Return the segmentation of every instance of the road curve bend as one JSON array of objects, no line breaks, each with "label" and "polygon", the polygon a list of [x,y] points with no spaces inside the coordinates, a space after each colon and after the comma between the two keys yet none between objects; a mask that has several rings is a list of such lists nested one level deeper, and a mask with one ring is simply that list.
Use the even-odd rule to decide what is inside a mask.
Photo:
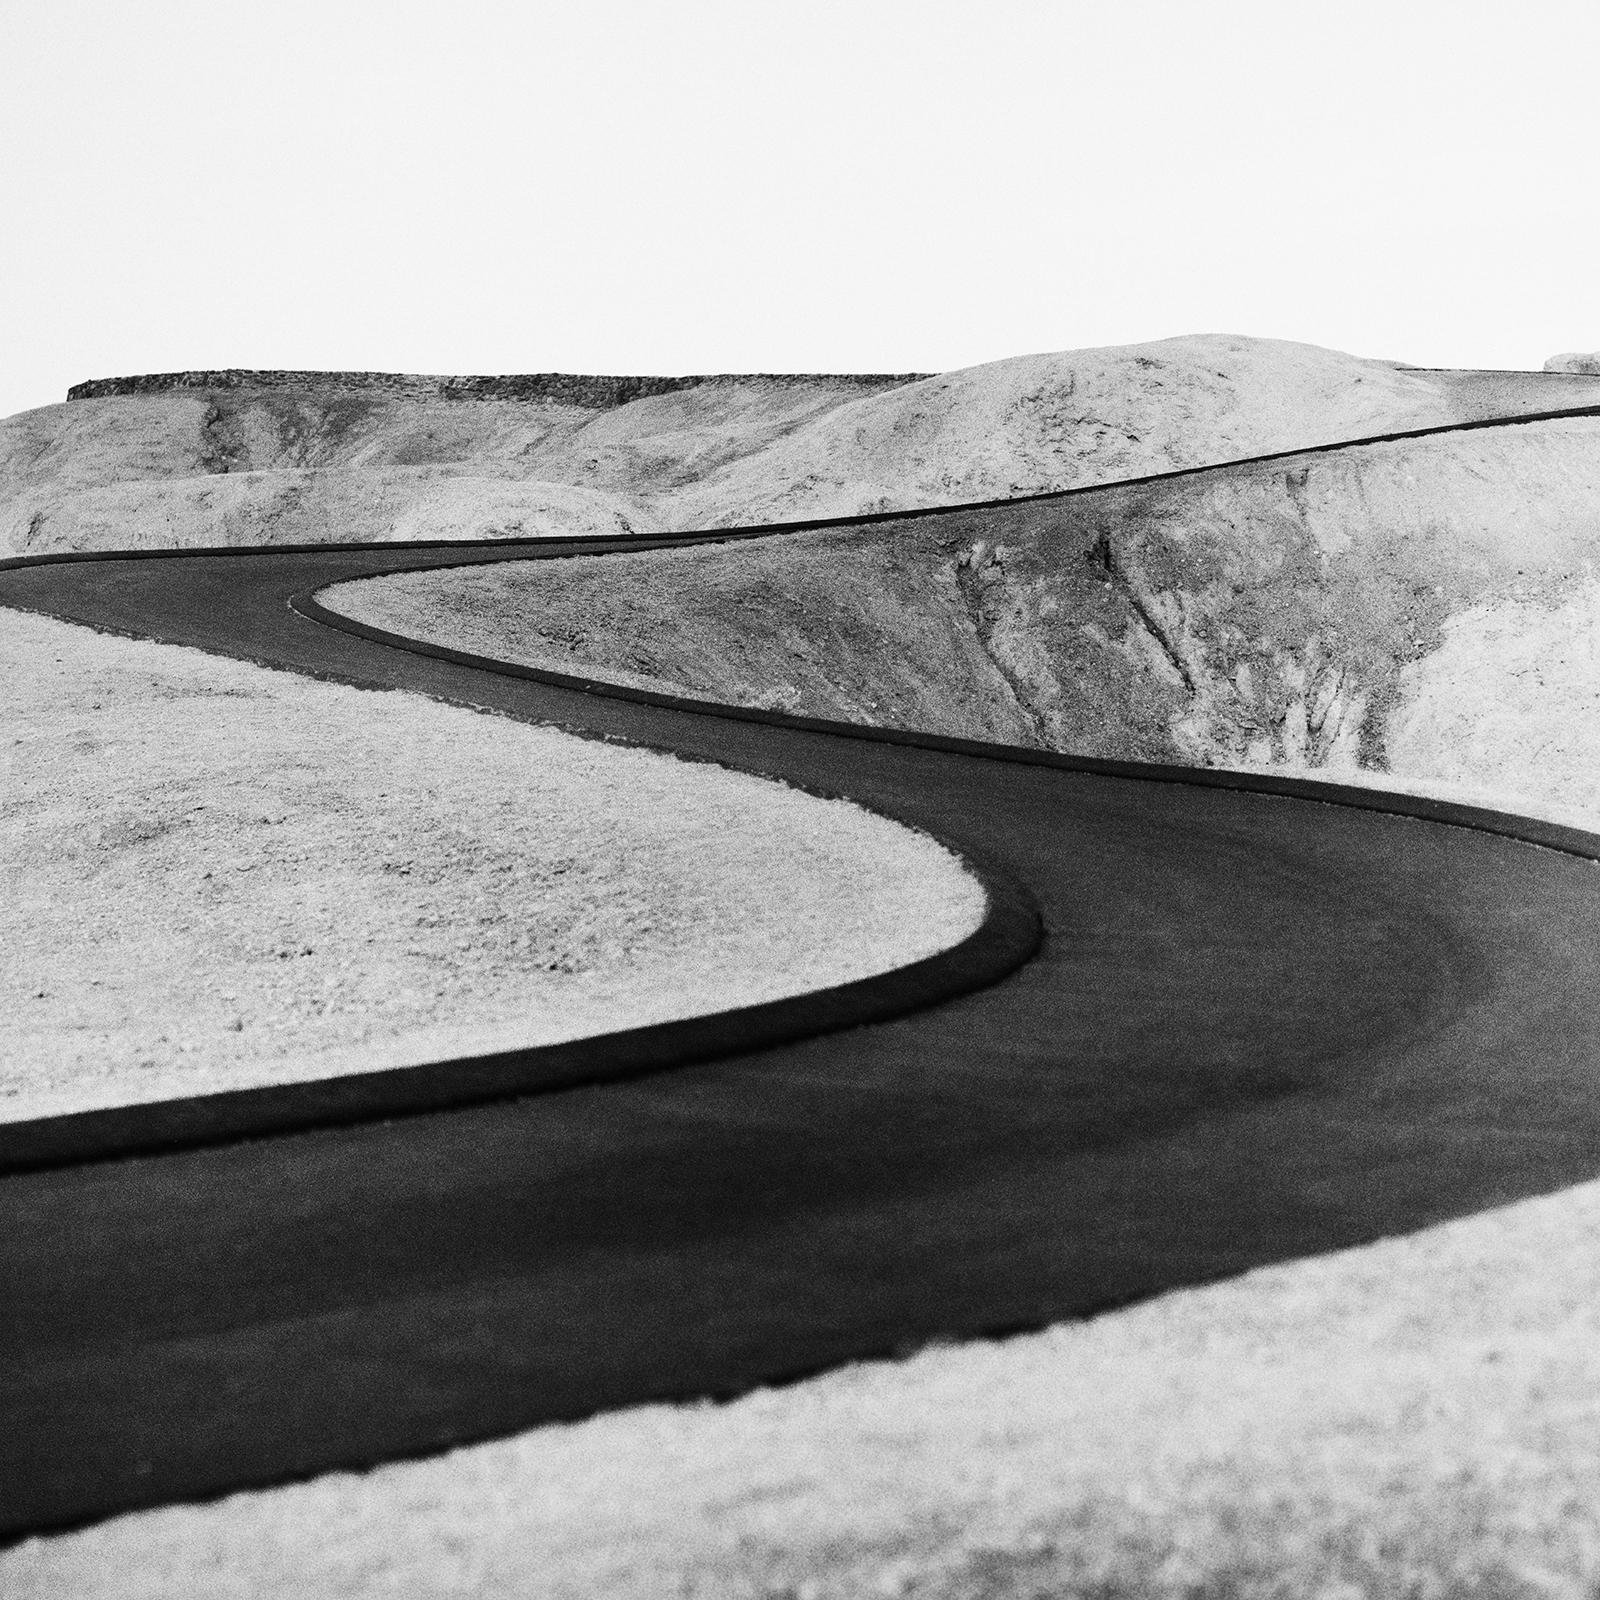
[{"label": "road curve bend", "polygon": [[1600,839],[1489,812],[1290,780],[1101,763],[675,701],[506,666],[330,619],[313,598],[327,584],[398,570],[722,541],[698,539],[337,547],[23,560],[0,569],[0,604],[346,682],[410,690],[600,737],[665,748],[848,797],[948,841],[985,877],[991,916],[967,944],[900,974],[744,1013],[399,1073],[17,1124],[0,1133],[0,1537],[71,1526],[123,1511],[397,1458],[638,1402],[724,1395],[929,1341],[1026,1329],[1292,1257],[1357,1244],[1586,1179],[1600,1171]]}]

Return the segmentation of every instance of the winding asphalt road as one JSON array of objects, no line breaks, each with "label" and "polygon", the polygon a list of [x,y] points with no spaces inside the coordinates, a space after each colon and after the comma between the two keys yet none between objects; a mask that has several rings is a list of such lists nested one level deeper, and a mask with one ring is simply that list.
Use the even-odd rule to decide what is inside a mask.
[{"label": "winding asphalt road", "polygon": [[137,1508],[409,1455],[642,1401],[725,1394],[933,1340],[1033,1327],[1288,1258],[1355,1244],[1591,1177],[1600,1169],[1600,883],[1591,836],[1460,808],[1286,781],[1094,763],[628,696],[327,625],[308,598],[324,584],[399,569],[687,542],[634,541],[276,550],[20,563],[0,573],[0,604],[355,683],[403,688],[600,736],[673,749],[855,799],[941,836],[979,866],[991,891],[991,918],[966,946],[900,976],[720,1018],[404,1073],[13,1125],[0,1135],[0,1527],[9,1539]]}]

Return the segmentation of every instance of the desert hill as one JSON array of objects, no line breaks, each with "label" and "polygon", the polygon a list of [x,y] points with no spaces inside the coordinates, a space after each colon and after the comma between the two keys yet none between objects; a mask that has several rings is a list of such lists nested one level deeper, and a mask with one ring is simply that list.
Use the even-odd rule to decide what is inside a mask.
[{"label": "desert hill", "polygon": [[376,385],[364,374],[193,374],[165,384],[139,379],[80,386],[85,396],[0,421],[0,541],[17,553],[69,549],[178,547],[381,539],[514,537],[647,531],[658,525],[650,509],[659,493],[788,432],[823,411],[896,378],[714,378],[658,393],[597,390],[598,380],[572,380],[552,392],[460,391],[445,380],[393,380]]},{"label": "desert hill", "polygon": [[679,527],[729,526],[945,505],[1065,489],[1379,434],[1600,402],[1600,382],[1593,375],[1425,371],[1288,341],[1214,335],[1008,359],[934,377],[837,407],[754,455],[725,465],[675,498]]},{"label": "desert hill", "polygon": [[0,553],[385,539],[518,537],[663,531],[859,513],[1033,493],[1386,432],[1600,401],[1600,378],[1578,374],[1439,373],[1294,343],[1229,336],[1196,336],[1138,345],[1020,357],[937,376],[730,376],[695,379],[438,380],[364,374],[202,373],[81,384],[70,400],[0,421]]},{"label": "desert hill", "polygon": [[[829,1567],[851,1593],[938,1576],[934,1557],[912,1570],[904,1527],[958,1527],[956,1586],[1046,1582],[1088,1529],[1165,1559],[1173,1508],[1219,1509],[1222,1551],[1267,1482],[1273,1528],[1306,1484],[1333,1531],[1304,1549],[1355,1549],[1383,1512],[1387,1550],[1442,1525],[1441,1568],[1486,1551],[1504,1577],[1504,1521],[1479,1516],[1472,1495],[1510,1506],[1533,1572],[1560,1546],[1564,1484],[1582,1472],[1585,1374],[1552,1384],[1595,1345],[1591,1263],[1598,1202],[1589,1189],[1024,1339],[941,1350],[721,1406],[653,1407],[379,1470],[132,1518],[6,1552],[7,1574],[66,1592],[188,1592],[239,1572],[255,1592],[304,1593],[310,1573],[458,1573],[468,1544],[505,1572],[526,1548],[585,1590],[658,1592],[663,1571],[796,1591],[793,1528],[822,1517],[833,1562],[840,1505],[870,1506],[879,1518]],[[1600,422],[1584,419],[1382,444],[1049,500],[793,534],[708,549],[386,580],[323,597],[384,625],[611,678],[831,715],[1101,753],[1480,786],[1600,806],[1600,591],[1595,584]],[[1596,400],[1594,379],[1415,371],[1237,339],[1038,358],[872,390],[843,380],[730,380],[585,403],[583,398],[238,384],[95,395],[0,423],[0,515],[34,547],[405,536],[405,532],[604,529],[701,498],[726,520],[1040,489],[1365,433]],[[37,757],[94,763],[107,835],[140,850],[183,840],[128,826],[141,783],[152,815],[179,814],[165,767],[198,747],[171,735],[174,685],[214,698],[238,664],[149,660],[133,678],[105,652],[175,652],[103,638],[81,662],[30,618],[4,640],[39,677]],[[330,816],[328,778],[349,741],[287,739],[284,759],[311,802],[300,817],[257,744],[241,769],[201,752],[224,803],[261,838],[283,884],[310,882],[291,827]],[[450,957],[452,983],[475,954],[498,967],[504,886],[481,902],[459,854],[460,805],[439,805],[431,783],[355,838],[369,850],[448,851],[441,866],[400,881],[444,894],[476,936]],[[591,848],[590,803],[559,799],[568,762],[526,761],[487,722],[478,730],[524,823],[531,781],[556,845],[575,814]],[[77,942],[130,913],[101,856],[53,919]],[[973,1537],[944,1508],[971,1504],[974,1461],[995,1483],[1044,1486]],[[388,931],[410,959],[435,961],[456,922],[421,899]],[[169,962],[180,1002],[230,950],[213,940],[201,968]],[[142,701],[161,760],[121,747]],[[897,1492],[896,1462],[956,1462],[954,1488],[917,1469]],[[1107,1485],[1150,1523],[1116,1523],[1092,1497]],[[496,791],[447,761],[469,808]],[[424,704],[383,708],[390,719],[464,715]],[[1373,1441],[1393,1437],[1407,1446],[1373,1473]],[[384,1014],[435,992],[389,988]],[[289,979],[314,995],[309,948]],[[1336,1492],[1377,1482],[1380,1505]],[[252,871],[243,907],[272,893]],[[225,745],[245,727],[227,698]]]},{"label": "desert hill", "polygon": [[[471,636],[474,647],[758,705],[1104,756],[1466,784],[1534,800],[1600,804],[1600,703],[1589,688],[1600,605],[1592,568],[1600,532],[1600,420],[1572,419],[1409,440],[1198,474],[1180,484],[1123,486],[1069,500],[953,511],[946,517],[806,533],[737,548],[387,582],[342,603],[402,632]],[[933,507],[1077,488],[1377,435],[1600,403],[1594,374],[1429,371],[1288,342],[1218,335],[1017,358],[932,377],[889,375],[442,379],[373,374],[191,373],[83,384],[69,401],[0,421],[0,542],[18,552],[362,540],[642,533]]]},{"label": "desert hill", "polygon": [[397,576],[338,587],[324,601],[381,627],[570,672],[784,711],[1114,758],[1444,783],[1535,809],[1600,808],[1600,578],[1600,418],[1577,417],[1371,444],[1061,497],[778,535],[723,546]]}]

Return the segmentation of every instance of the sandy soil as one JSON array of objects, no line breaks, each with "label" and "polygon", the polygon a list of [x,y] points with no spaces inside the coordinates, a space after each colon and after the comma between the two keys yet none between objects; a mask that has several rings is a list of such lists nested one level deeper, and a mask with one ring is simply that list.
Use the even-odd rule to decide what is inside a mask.
[{"label": "sandy soil", "polygon": [[920,834],[857,808],[719,768],[597,743],[404,695],[348,689],[188,651],[114,638],[17,612],[0,611],[0,864],[0,986],[0,1120],[363,1070],[568,1038],[802,992],[899,966],[957,942],[982,919],[983,892],[948,852]]},{"label": "sandy soil", "polygon": [[654,530],[632,503],[582,486],[471,475],[454,466],[236,472],[159,481],[136,480],[76,490],[61,496],[48,510],[15,511],[9,538],[17,551],[173,548],[422,539],[535,538],[553,536],[623,535]]},{"label": "sandy soil", "polygon": [[[1600,402],[1600,379],[1587,375],[1424,372],[1297,343],[1215,335],[1013,358],[867,393],[854,380],[726,378],[602,411],[551,402],[402,399],[348,389],[184,391],[77,401],[0,419],[0,550],[27,551],[375,538],[509,536],[720,526],[1002,497],[1480,416]],[[261,480],[246,488],[221,482],[241,474]]]},{"label": "sandy soil", "polygon": [[[548,402],[399,399],[329,385],[305,392],[245,390],[110,397],[45,407],[0,421],[0,545],[20,552],[153,545],[188,546],[332,539],[501,536],[614,531],[596,516],[645,530],[657,526],[654,508],[675,486],[763,445],[862,392],[859,384],[823,379],[788,384],[752,379],[718,381],[606,411]],[[555,521],[527,515],[537,507],[569,514]],[[249,489],[229,484],[234,476],[258,479]]]},{"label": "sandy soil", "polygon": [[725,526],[990,499],[1097,483],[1401,430],[1600,400],[1600,387],[1591,379],[1537,375],[1441,373],[1404,368],[1300,343],[1225,335],[1194,335],[1146,343],[1012,358],[933,377],[840,406],[763,450],[715,472],[674,499],[679,527]]},{"label": "sandy soil", "polygon": [[1156,493],[1135,489],[861,529],[831,529],[721,547],[397,575],[336,587],[323,602],[382,628],[559,670],[804,714],[1024,744],[1094,756],[1324,775],[1342,781],[1441,783],[1507,804],[1589,811],[1600,804],[1600,578],[1600,421],[1583,418],[1389,444],[1193,479]]},{"label": "sandy soil", "polygon": [[1410,781],[1431,778],[1505,796],[1511,809],[1550,807],[1589,819],[1584,824],[1600,832],[1600,582],[1587,578],[1540,593],[1499,598],[1470,607],[1445,623],[1440,648],[1412,664],[1389,729],[1389,767]]}]

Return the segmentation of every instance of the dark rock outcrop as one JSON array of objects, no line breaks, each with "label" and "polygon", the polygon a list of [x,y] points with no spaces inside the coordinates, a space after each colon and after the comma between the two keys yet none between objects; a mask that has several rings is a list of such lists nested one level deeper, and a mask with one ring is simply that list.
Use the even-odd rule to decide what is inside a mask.
[{"label": "dark rock outcrop", "polygon": [[73,385],[66,394],[69,401],[192,390],[200,392],[234,390],[355,391],[383,398],[542,401],[594,409],[613,409],[639,399],[721,382],[760,383],[778,387],[824,382],[859,387],[863,395],[915,381],[927,374],[863,374],[829,375],[793,374],[654,376],[588,375],[553,373],[467,376],[447,376],[385,373],[230,369],[210,371],[187,371],[96,379]]}]

